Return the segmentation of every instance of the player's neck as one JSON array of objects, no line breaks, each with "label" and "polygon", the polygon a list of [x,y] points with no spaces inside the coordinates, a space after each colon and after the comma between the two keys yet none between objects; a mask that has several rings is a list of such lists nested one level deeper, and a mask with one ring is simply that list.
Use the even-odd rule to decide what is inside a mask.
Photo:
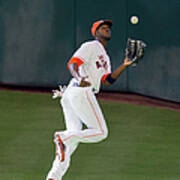
[{"label": "player's neck", "polygon": [[108,41],[104,39],[100,38],[97,38],[98,41],[102,44],[105,49],[106,49],[107,43]]}]

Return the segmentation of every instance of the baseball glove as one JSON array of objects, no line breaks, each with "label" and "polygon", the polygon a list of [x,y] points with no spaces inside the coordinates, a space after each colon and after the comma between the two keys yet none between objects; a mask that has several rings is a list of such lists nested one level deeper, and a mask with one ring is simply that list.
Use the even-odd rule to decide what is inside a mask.
[{"label": "baseball glove", "polygon": [[144,52],[146,45],[142,40],[136,40],[128,38],[126,48],[126,56],[131,62],[132,60],[132,64],[136,65],[138,63],[139,59],[140,59],[144,56]]}]

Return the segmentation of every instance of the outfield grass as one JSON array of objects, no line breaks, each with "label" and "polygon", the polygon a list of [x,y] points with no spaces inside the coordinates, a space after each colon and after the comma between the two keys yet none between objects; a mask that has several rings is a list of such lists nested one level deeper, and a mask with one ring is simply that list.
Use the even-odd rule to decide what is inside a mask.
[{"label": "outfield grass", "polygon": [[[107,140],[97,144],[81,144],[73,156],[72,164],[63,180],[180,180],[180,112],[152,107],[139,106],[130,104],[107,101],[100,101],[109,129],[109,136]],[[62,111],[57,100],[51,100],[51,94],[45,94],[20,92],[0,91],[0,180],[45,180],[46,175],[50,168],[54,157],[54,146],[52,142],[53,134],[55,130],[59,130],[64,128]]]}]

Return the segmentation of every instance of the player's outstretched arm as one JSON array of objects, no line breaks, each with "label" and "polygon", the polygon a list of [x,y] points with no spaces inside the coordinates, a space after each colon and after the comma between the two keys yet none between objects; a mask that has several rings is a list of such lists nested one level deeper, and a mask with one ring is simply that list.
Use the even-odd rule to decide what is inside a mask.
[{"label": "player's outstretched arm", "polygon": [[108,76],[104,81],[103,85],[108,86],[110,85],[117,80],[120,75],[126,68],[132,64],[132,61],[129,61],[128,58],[125,58],[124,61],[125,62],[121,65],[114,71],[110,74]]}]

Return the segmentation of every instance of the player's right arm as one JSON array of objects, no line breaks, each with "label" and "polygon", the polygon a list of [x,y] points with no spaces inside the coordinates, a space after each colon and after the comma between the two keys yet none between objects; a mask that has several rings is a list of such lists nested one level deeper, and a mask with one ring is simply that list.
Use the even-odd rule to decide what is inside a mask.
[{"label": "player's right arm", "polygon": [[81,63],[72,62],[71,64],[71,60],[68,64],[69,69],[72,76],[79,82],[79,86],[82,87],[86,87],[91,86],[91,83],[87,81],[86,82],[86,78],[89,78],[87,76],[83,77],[79,74],[79,67]]},{"label": "player's right arm", "polygon": [[82,77],[80,73],[79,74],[79,69],[81,65],[86,64],[87,64],[91,55],[91,46],[90,48],[89,43],[86,43],[82,44],[80,48],[74,53],[72,57],[68,63],[68,68],[71,74],[77,81],[80,87],[84,87],[91,86],[91,83],[87,81],[87,76]]}]

